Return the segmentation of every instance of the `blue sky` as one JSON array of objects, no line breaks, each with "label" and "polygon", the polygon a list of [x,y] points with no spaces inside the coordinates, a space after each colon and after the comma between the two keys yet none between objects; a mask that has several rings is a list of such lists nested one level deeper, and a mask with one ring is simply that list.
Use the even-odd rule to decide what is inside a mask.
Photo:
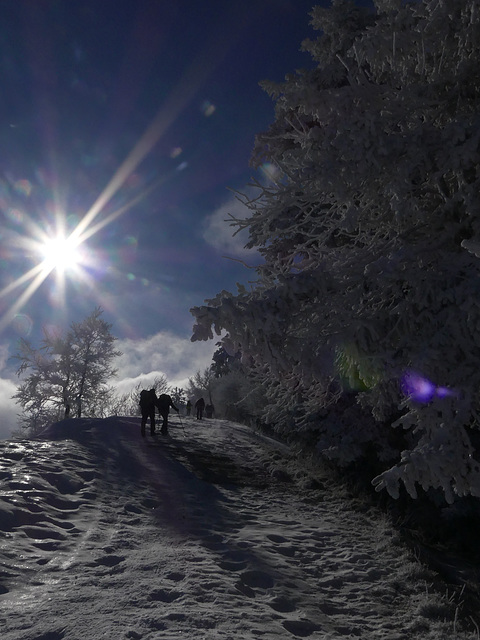
[{"label": "blue sky", "polygon": [[[309,24],[312,0],[205,1],[113,0],[6,0],[0,4],[0,145],[0,392],[4,405],[12,387],[14,366],[10,359],[21,336],[37,342],[44,327],[67,328],[72,320],[81,320],[101,305],[123,352],[119,385],[132,384],[142,376],[162,372],[177,383],[208,363],[215,346],[189,343],[193,321],[189,309],[224,289],[234,291],[236,282],[248,283],[253,273],[232,257],[256,264],[256,257],[245,255],[242,238],[231,239],[232,229],[223,220],[230,213],[243,214],[230,189],[241,191],[255,174],[248,164],[255,136],[273,123],[274,105],[258,83],[266,79],[279,81],[296,69],[313,65],[309,55],[300,51],[301,40],[316,35]],[[79,261],[74,267],[28,276],[44,259],[40,251],[45,239],[62,231],[67,235],[80,229]]]}]

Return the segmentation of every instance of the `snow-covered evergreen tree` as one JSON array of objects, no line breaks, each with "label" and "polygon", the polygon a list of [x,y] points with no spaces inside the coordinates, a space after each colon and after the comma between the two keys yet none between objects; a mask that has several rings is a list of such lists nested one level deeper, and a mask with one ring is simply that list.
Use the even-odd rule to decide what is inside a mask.
[{"label": "snow-covered evergreen tree", "polygon": [[[251,216],[235,224],[250,231],[248,246],[257,248],[264,258],[251,291],[240,287],[236,295],[224,291],[192,311],[196,321],[192,340],[210,339],[224,331],[223,345],[231,354],[241,351],[243,360],[269,387],[270,405],[265,419],[283,429],[316,430],[319,445],[326,455],[348,461],[375,447],[379,460],[392,459],[392,428],[403,429],[403,450],[373,482],[397,497],[401,481],[414,498],[418,487],[442,489],[449,502],[457,495],[480,495],[480,466],[474,440],[478,439],[480,327],[480,263],[475,253],[480,237],[480,9],[476,0],[429,0],[407,3],[400,0],[376,0],[374,12],[343,0],[333,0],[331,8],[314,7],[311,25],[322,34],[303,45],[317,63],[314,69],[289,75],[283,84],[262,83],[276,103],[275,120],[268,131],[257,136],[253,157],[254,167],[268,161],[277,168],[278,183],[259,187],[258,197],[247,202]],[[351,416],[339,410],[347,402]]]}]

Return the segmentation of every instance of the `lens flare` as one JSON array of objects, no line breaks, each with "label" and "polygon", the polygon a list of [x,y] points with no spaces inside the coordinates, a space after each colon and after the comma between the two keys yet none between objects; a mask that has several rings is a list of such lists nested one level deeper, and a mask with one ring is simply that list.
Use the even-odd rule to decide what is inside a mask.
[{"label": "lens flare", "polygon": [[32,191],[32,185],[29,180],[25,179],[20,179],[15,182],[14,187],[14,188],[17,193],[26,197],[29,197]]},{"label": "lens flare", "polygon": [[439,387],[435,386],[432,382],[423,376],[415,372],[409,371],[404,376],[402,380],[402,392],[411,399],[416,402],[423,403],[428,403],[436,397],[438,398],[442,398],[453,395],[453,392],[449,389],[443,386]]},{"label": "lens flare", "polygon": [[213,115],[216,110],[216,106],[209,101],[207,100],[202,103],[201,110],[205,117],[209,117]]},{"label": "lens flare", "polygon": [[21,336],[28,336],[31,334],[33,326],[33,321],[29,315],[20,313],[15,315],[12,323],[13,327],[17,334]]}]

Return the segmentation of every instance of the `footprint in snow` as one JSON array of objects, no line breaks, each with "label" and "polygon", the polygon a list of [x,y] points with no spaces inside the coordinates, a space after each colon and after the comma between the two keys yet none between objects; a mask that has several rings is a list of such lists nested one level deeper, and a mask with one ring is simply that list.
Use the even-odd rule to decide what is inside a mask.
[{"label": "footprint in snow", "polygon": [[273,587],[275,583],[271,575],[263,571],[257,570],[252,570],[250,571],[246,571],[241,574],[240,578],[242,583],[248,587],[264,589],[268,589]]},{"label": "footprint in snow", "polygon": [[107,555],[97,559],[89,566],[95,566],[100,565],[102,566],[113,567],[117,565],[125,560],[124,556],[111,555]]},{"label": "footprint in snow", "polygon": [[170,591],[162,589],[157,589],[153,591],[149,594],[150,600],[154,601],[158,601],[162,602],[169,603],[173,602],[182,596],[182,593],[175,591]]},{"label": "footprint in snow", "polygon": [[221,561],[217,564],[222,570],[234,572],[239,571],[245,569],[248,563],[245,561],[234,561],[224,560],[226,561]]},{"label": "footprint in snow", "polygon": [[184,574],[180,572],[171,572],[165,576],[167,580],[168,579],[175,582],[179,582],[185,579],[185,574]]},{"label": "footprint in snow", "polygon": [[308,637],[312,635],[312,634],[320,628],[309,620],[286,620],[281,623],[285,629],[293,635],[299,637]]},{"label": "footprint in snow", "polygon": [[266,537],[271,541],[277,543],[282,543],[287,542],[287,539],[283,536],[275,534],[268,534]]},{"label": "footprint in snow", "polygon": [[282,596],[278,596],[268,603],[271,608],[278,612],[283,613],[288,613],[294,611],[296,608],[292,601]]}]

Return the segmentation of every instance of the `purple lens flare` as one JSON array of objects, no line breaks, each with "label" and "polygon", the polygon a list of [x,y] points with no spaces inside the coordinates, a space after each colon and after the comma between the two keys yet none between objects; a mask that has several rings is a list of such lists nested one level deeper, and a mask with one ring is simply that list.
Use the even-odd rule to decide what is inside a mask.
[{"label": "purple lens flare", "polygon": [[423,376],[415,372],[409,371],[404,376],[402,380],[402,390],[404,394],[408,396],[413,400],[417,402],[426,403],[430,402],[434,397],[443,398],[452,395],[452,391],[446,387],[440,386],[436,386],[429,380]]}]

